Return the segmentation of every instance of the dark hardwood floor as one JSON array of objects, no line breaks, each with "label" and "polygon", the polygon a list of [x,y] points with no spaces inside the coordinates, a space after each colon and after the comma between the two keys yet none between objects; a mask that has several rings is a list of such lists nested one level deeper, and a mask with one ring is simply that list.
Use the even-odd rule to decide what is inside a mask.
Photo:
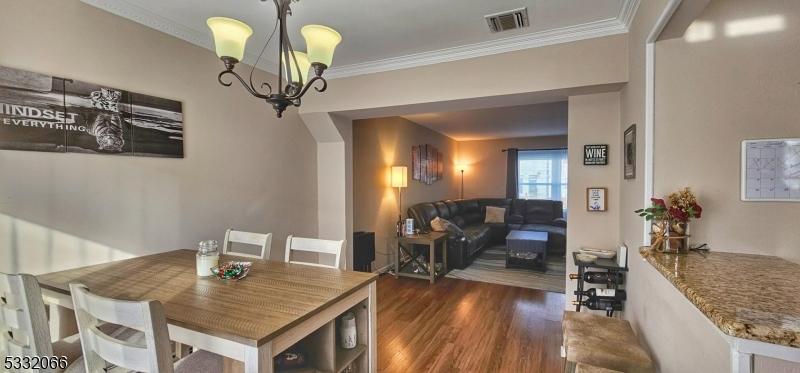
[{"label": "dark hardwood floor", "polygon": [[565,299],[563,294],[477,282],[445,278],[432,285],[426,281],[411,279],[396,279],[389,275],[382,275],[378,281],[377,293],[378,317],[378,371],[383,372],[563,372],[563,360],[560,356],[561,322]]}]

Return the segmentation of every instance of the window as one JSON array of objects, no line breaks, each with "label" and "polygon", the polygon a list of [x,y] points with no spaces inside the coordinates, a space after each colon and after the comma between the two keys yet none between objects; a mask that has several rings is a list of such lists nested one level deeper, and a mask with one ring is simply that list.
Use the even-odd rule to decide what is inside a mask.
[{"label": "window", "polygon": [[556,149],[552,150],[538,150],[518,151],[518,197],[524,199],[559,200],[563,202],[565,212],[567,208],[567,176],[568,172],[567,149]]}]

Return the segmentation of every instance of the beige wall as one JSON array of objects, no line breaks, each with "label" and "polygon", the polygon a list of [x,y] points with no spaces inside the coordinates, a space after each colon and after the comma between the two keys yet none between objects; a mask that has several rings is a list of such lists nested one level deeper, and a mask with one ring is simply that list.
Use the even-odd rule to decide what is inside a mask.
[{"label": "beige wall", "polygon": [[[617,83],[624,83],[627,79],[627,37],[622,34],[500,54],[414,68],[330,80],[329,88],[324,95],[310,95],[304,98],[301,113],[353,111],[367,109],[401,107],[412,105],[497,96]],[[398,112],[393,115],[440,111],[429,110]]]},{"label": "beige wall", "polygon": [[[739,171],[740,141],[746,138],[798,136],[798,110],[790,105],[797,103],[797,49],[786,47],[796,45],[798,4],[784,1],[713,1],[698,20],[712,23],[715,30],[713,39],[696,43],[688,43],[681,39],[658,42],[656,49],[655,156],[655,195],[662,195],[685,185],[693,187],[706,209],[704,217],[691,228],[697,242],[709,242],[714,250],[755,252],[797,259],[798,234],[796,226],[799,210],[796,205],[781,203],[745,203],[739,201]],[[625,317],[630,320],[642,339],[650,348],[661,372],[709,371],[721,372],[730,370],[729,347],[718,330],[704,317],[654,269],[635,254],[630,262],[630,267]],[[630,80],[622,92],[622,119],[619,134],[631,123],[644,124],[644,42],[667,1],[642,2],[629,34]],[[621,237],[633,249],[642,241],[643,224],[631,211],[642,206],[644,186],[642,176],[644,146],[639,146],[637,154],[639,173],[634,181],[622,180]],[[732,20],[776,14],[785,16],[788,29],[784,32],[733,38],[724,37],[725,23]],[[785,364],[770,359],[756,358],[756,372],[800,371],[797,364]],[[640,130],[638,143],[643,145],[644,133]]]},{"label": "beige wall", "polygon": [[[406,217],[406,209],[416,203],[458,198],[459,181],[456,177],[453,165],[457,150],[456,141],[439,133],[399,117],[391,117],[353,121],[353,230],[375,232],[376,250],[376,260],[372,268],[377,269],[393,262],[396,248],[395,229],[399,211],[397,189],[390,187],[390,167],[403,165],[408,167],[408,187],[402,190],[402,216]],[[445,170],[443,179],[430,185],[424,184],[411,178],[411,146],[421,144],[429,144],[438,148],[445,158]]]},{"label": "beige wall", "polygon": [[[800,50],[797,46],[800,29],[800,2],[775,0],[731,0],[712,2],[695,23],[708,23],[715,29],[713,40],[691,43],[679,38],[657,43],[655,175],[655,195],[664,195],[683,186],[692,186],[705,209],[703,218],[692,225],[692,242],[707,243],[715,250],[779,255],[800,262],[800,203],[778,202],[740,202],[740,167],[741,141],[746,139],[800,137],[799,80]],[[735,26],[734,21],[750,20],[755,28],[769,26],[767,16],[785,23],[785,29],[775,32],[729,38],[723,30]]]},{"label": "beige wall", "polygon": [[[508,148],[529,149],[542,149],[563,148],[567,147],[567,136],[548,136],[544,137],[534,137],[468,141],[458,141],[458,156],[455,163],[466,165],[464,176],[464,198],[491,197],[505,198],[506,194],[506,182],[507,160],[506,153],[501,151]],[[456,174],[460,184],[460,172]]]},{"label": "beige wall", "polygon": [[[620,139],[617,135],[616,130],[620,121],[620,98],[618,92],[607,93],[569,97],[568,134],[568,155],[569,175],[568,194],[569,212],[567,218],[567,272],[573,271],[575,268],[571,253],[582,247],[613,249],[617,247],[619,242],[619,192],[620,158],[609,156],[609,164],[605,166],[583,166],[583,146],[589,144],[608,144],[611,155],[620,150]],[[607,187],[607,212],[589,212],[586,208],[586,189],[590,187]],[[575,281],[570,281],[567,277],[567,302],[566,309],[572,309],[570,302],[574,299]]]},{"label": "beige wall", "polygon": [[194,247],[200,239],[222,239],[226,228],[232,227],[259,232],[274,232],[272,257],[279,258],[287,233],[315,236],[317,232],[316,153],[314,140],[293,109],[281,120],[276,119],[271,108],[236,86],[224,88],[215,79],[222,66],[211,52],[73,0],[46,0],[31,2],[0,0],[0,65],[67,77],[182,101],[185,121],[185,159],[164,159],[11,151],[0,152],[0,271],[21,271],[38,273],[160,251]]}]

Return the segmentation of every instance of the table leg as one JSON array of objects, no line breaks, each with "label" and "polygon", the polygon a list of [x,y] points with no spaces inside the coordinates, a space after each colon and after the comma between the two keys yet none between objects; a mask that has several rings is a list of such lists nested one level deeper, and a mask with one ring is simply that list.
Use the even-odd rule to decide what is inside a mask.
[{"label": "table leg", "polygon": [[400,244],[399,239],[397,243],[397,248],[395,264],[395,272],[394,277],[397,278],[399,277],[400,268],[401,252]]},{"label": "table leg", "polygon": [[432,285],[435,281],[435,246],[436,242],[432,241],[429,246],[429,260],[430,264],[429,265],[430,282]]},{"label": "table leg", "polygon": [[49,304],[49,325],[51,337],[53,342],[78,333],[78,330],[74,310],[54,304]]},{"label": "table leg", "polygon": [[447,256],[447,239],[443,239],[443,274],[446,275],[448,271]]},{"label": "table leg", "polygon": [[271,351],[271,343],[266,343],[259,347],[253,347],[249,346],[245,349],[244,366],[244,373],[273,373],[273,361]]},{"label": "table leg", "polygon": [[368,355],[368,367],[367,372],[372,373],[377,373],[377,296],[376,294],[377,284],[374,280],[369,286],[368,312],[369,316],[369,328]]}]

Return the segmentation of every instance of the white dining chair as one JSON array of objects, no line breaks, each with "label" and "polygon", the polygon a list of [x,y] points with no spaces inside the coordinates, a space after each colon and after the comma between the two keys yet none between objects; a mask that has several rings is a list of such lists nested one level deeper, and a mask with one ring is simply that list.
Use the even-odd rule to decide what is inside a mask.
[{"label": "white dining chair", "polygon": [[[286,239],[285,262],[296,263],[321,267],[336,268],[340,268],[340,261],[345,244],[344,240],[339,241],[297,237],[290,235]],[[318,263],[314,263],[292,259],[292,253],[297,251],[334,255],[333,265],[329,265]]]},{"label": "white dining chair", "polygon": [[[160,373],[185,372],[221,372],[223,359],[218,355],[205,351],[197,351],[173,364],[171,347],[164,308],[159,301],[129,301],[107,298],[92,294],[85,285],[72,283],[70,287],[84,356],[75,365],[89,373],[103,373],[110,364],[116,367],[137,372]],[[120,339],[97,328],[104,322],[122,326],[134,331],[135,335]]]},{"label": "white dining chair", "polygon": [[[51,336],[47,317],[47,313],[38,282],[34,276],[29,274],[6,274],[0,272],[0,334],[0,351],[9,356],[16,357],[51,356],[66,357],[66,364],[71,364],[80,357],[81,352],[80,341],[77,334],[51,343]],[[59,372],[65,370],[61,368],[40,370],[40,372]]]},{"label": "white dining chair", "polygon": [[[269,259],[271,249],[272,233],[263,234],[240,231],[229,229],[226,232],[223,247],[223,254],[262,259]],[[251,254],[233,251],[231,249],[231,243],[247,244],[261,247],[260,255]]]}]

